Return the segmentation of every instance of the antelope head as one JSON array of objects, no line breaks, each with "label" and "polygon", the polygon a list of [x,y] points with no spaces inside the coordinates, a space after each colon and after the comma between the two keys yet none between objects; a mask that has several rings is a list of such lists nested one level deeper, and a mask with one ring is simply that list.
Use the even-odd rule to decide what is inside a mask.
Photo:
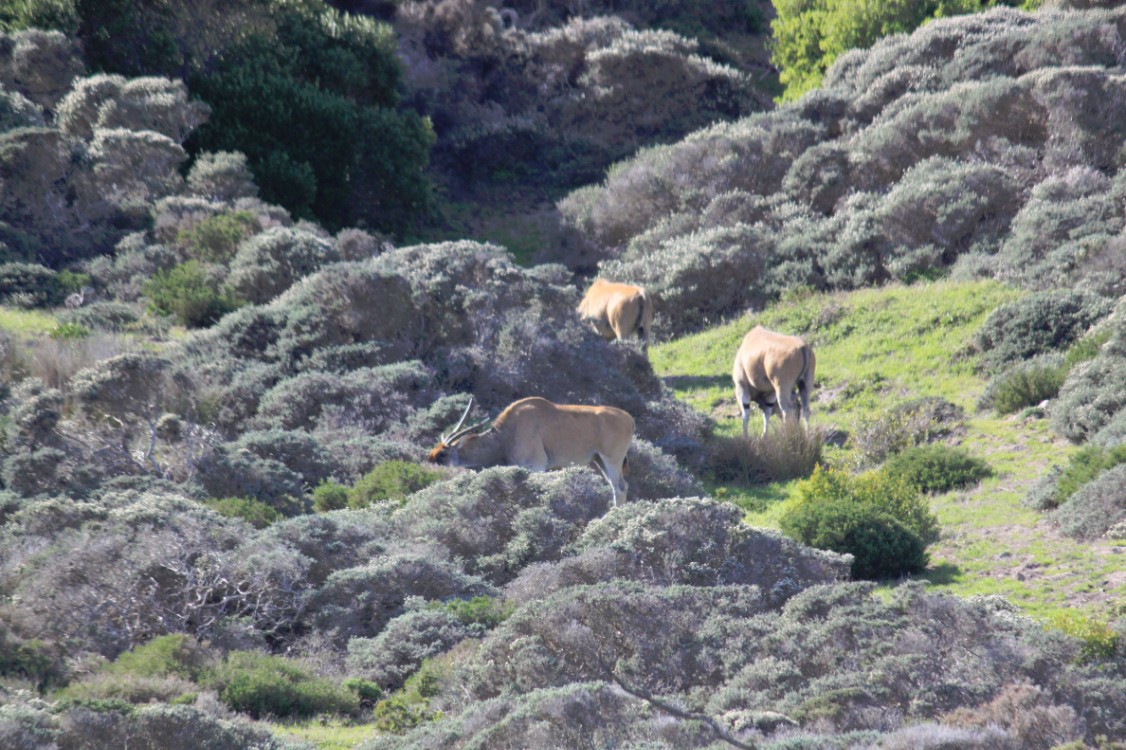
[{"label": "antelope head", "polygon": [[449,434],[441,436],[438,444],[433,448],[428,457],[428,461],[443,465],[458,466],[462,465],[459,453],[464,441],[471,442],[479,435],[471,434],[489,422],[488,418],[463,429],[462,427],[473,405],[472,397],[458,422]]}]

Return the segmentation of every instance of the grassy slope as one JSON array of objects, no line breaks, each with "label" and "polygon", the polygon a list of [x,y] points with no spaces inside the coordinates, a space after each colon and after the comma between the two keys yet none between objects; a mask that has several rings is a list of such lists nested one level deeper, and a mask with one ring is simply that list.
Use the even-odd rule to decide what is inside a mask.
[{"label": "grassy slope", "polygon": [[[957,283],[943,282],[908,287],[894,286],[842,294],[810,295],[784,301],[759,314],[652,348],[653,367],[678,396],[713,418],[717,435],[736,435],[742,430],[729,376],[733,356],[745,332],[755,324],[806,336],[817,352],[817,385],[812,406],[814,423],[848,434],[861,418],[917,396],[941,396],[963,407],[969,415],[961,446],[990,463],[996,475],[972,490],[933,497],[932,506],[943,527],[942,539],[931,548],[931,566],[925,577],[937,587],[959,595],[1002,594],[1034,616],[1047,618],[1070,606],[1079,606],[1092,616],[1105,616],[1126,591],[1126,547],[1107,543],[1079,543],[1057,534],[1041,515],[1020,505],[1028,487],[1054,463],[1062,463],[1075,448],[1053,435],[1045,421],[976,413],[975,405],[987,382],[974,369],[974,359],[967,347],[988,312],[1020,293],[992,282]],[[748,523],[773,527],[789,501],[792,483],[767,485],[749,490],[713,486],[715,493],[759,510],[747,513]],[[826,450],[826,460],[838,466],[855,466],[856,454],[846,446]]]}]

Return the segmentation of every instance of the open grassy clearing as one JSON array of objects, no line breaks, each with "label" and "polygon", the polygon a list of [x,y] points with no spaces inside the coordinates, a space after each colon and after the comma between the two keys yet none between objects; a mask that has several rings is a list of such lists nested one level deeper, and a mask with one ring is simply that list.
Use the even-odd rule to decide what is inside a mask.
[{"label": "open grassy clearing", "polygon": [[373,737],[377,732],[373,723],[354,722],[336,718],[322,717],[302,722],[272,724],[271,729],[278,737],[311,743],[322,750],[350,750],[365,741]]},{"label": "open grassy clearing", "polygon": [[[966,410],[966,430],[958,439],[964,449],[988,462],[995,474],[975,488],[932,497],[931,505],[942,526],[942,538],[930,548],[931,564],[924,577],[934,585],[957,595],[1002,594],[1031,615],[1047,619],[1070,607],[1080,607],[1090,617],[1105,617],[1126,595],[1126,546],[1109,543],[1081,543],[1059,535],[1042,514],[1020,505],[1030,486],[1053,464],[1063,463],[1076,448],[1052,433],[1046,420],[976,412],[976,404],[988,381],[976,371],[970,345],[974,333],[991,310],[1018,297],[1021,293],[992,282],[935,283],[840,293],[796,296],[743,319],[652,348],[651,358],[657,372],[679,397],[709,416],[719,437],[742,433],[729,375],[732,359],[745,332],[755,324],[807,337],[817,352],[817,383],[812,404],[814,425],[828,429],[836,444],[825,447],[825,461],[839,467],[858,469],[859,455],[846,439],[862,420],[912,398],[940,395]],[[746,487],[715,485],[708,488],[718,497],[734,501],[747,509],[746,520],[753,525],[776,528],[790,500],[795,481]]]}]

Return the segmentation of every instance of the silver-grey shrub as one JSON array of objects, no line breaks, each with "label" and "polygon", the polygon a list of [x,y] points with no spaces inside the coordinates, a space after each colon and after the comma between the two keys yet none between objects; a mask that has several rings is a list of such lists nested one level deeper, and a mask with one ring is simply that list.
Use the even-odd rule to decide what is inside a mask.
[{"label": "silver-grey shrub", "polygon": [[1069,281],[1082,277],[1082,270],[1089,261],[1106,252],[1106,246],[1121,229],[1126,198],[1126,176],[1119,175],[1113,179],[1087,165],[1051,174],[1033,187],[1027,201],[1013,219],[1010,233],[997,254],[997,277],[1029,288],[1044,289],[1068,285]]},{"label": "silver-grey shrub", "polygon": [[1089,292],[1061,289],[1034,293],[999,307],[988,316],[975,334],[974,342],[977,349],[984,353],[983,358],[987,367],[998,368],[1010,365],[1044,353],[1063,350],[1083,336],[1090,327],[1110,313],[1113,307],[1111,302]]},{"label": "silver-grey shrub", "polygon": [[8,585],[20,595],[19,613],[45,639],[68,640],[79,647],[111,656],[157,635],[175,631],[203,634],[223,616],[251,613],[257,605],[250,602],[267,593],[248,577],[235,576],[225,569],[222,550],[231,549],[250,527],[226,519],[181,496],[153,493],[117,493],[98,500],[105,511],[76,528],[60,529],[39,540],[46,555],[20,569],[3,571]]},{"label": "silver-grey shrub", "polygon": [[250,302],[258,304],[267,302],[290,287],[295,281],[339,260],[339,256],[332,243],[314,235],[296,229],[273,228],[247,239],[241,244],[231,263],[229,282],[235,291]]},{"label": "silver-grey shrub", "polygon": [[1107,531],[1126,519],[1126,466],[1116,466],[1104,472],[1083,486],[1062,505],[1051,514],[1052,519],[1066,535],[1085,541],[1095,540],[1105,535]]},{"label": "silver-grey shrub", "polygon": [[256,578],[270,581],[275,594],[274,605],[255,615],[253,622],[261,630],[274,633],[276,637],[288,638],[305,625],[309,616],[307,606],[308,596],[334,572],[352,567],[357,561],[379,557],[394,537],[393,528],[376,513],[365,511],[336,511],[331,513],[299,516],[274,523],[258,534],[247,538],[230,554],[228,566],[234,571],[253,571]]},{"label": "silver-grey shrub", "polygon": [[43,31],[36,28],[9,34],[0,34],[0,83],[6,88],[20,93],[42,107],[53,107],[67,92],[76,78],[84,73],[81,53],[75,41],[58,31]]},{"label": "silver-grey shrub", "polygon": [[203,152],[197,155],[187,176],[187,184],[189,191],[208,200],[217,201],[232,202],[242,198],[257,198],[258,190],[247,162],[246,156],[240,152]]},{"label": "silver-grey shrub", "polygon": [[480,578],[464,574],[453,564],[427,554],[412,553],[380,556],[365,564],[333,572],[311,595],[308,601],[309,619],[315,627],[324,631],[341,647],[354,637],[373,637],[379,634],[390,620],[404,612],[404,606],[409,597],[420,597],[425,600],[440,600],[452,597],[467,598],[484,595],[495,596],[496,590]]},{"label": "silver-grey shrub", "polygon": [[610,498],[609,487],[589,470],[572,469],[548,474],[531,474],[522,467],[497,467],[475,472],[468,472],[429,487],[411,496],[403,509],[395,514],[395,521],[404,537],[425,540],[450,560],[458,560],[466,572],[480,576],[494,583],[505,583],[528,563],[558,557],[563,547],[578,537],[586,523],[606,511]]},{"label": "silver-grey shrub", "polygon": [[406,613],[390,621],[385,629],[375,638],[353,638],[348,641],[345,665],[349,674],[360,676],[378,683],[386,692],[395,691],[427,659],[442,653],[458,642],[478,632],[447,612],[422,610]]},{"label": "silver-grey shrub", "polygon": [[467,692],[480,701],[513,690],[523,692],[598,679],[609,679],[615,670],[636,686],[669,694],[685,691],[694,685],[706,685],[719,677],[720,664],[707,658],[706,635],[712,622],[748,619],[767,608],[755,586],[656,586],[622,580],[585,586],[575,586],[521,607],[489,634],[464,666]]},{"label": "silver-grey shrub", "polygon": [[0,133],[22,127],[41,127],[46,124],[42,113],[38,107],[28,99],[17,92],[0,89]]},{"label": "silver-grey shrub", "polygon": [[473,704],[461,713],[448,714],[437,721],[427,723],[403,737],[385,736],[372,739],[360,746],[362,750],[456,750],[481,747],[523,748],[527,750],[552,750],[563,747],[582,747],[594,742],[627,750],[665,750],[715,747],[713,734],[697,722],[680,719],[654,708],[607,682],[588,682],[503,696]]},{"label": "silver-grey shrub", "polygon": [[626,280],[643,286],[659,300],[662,309],[671,313],[661,315],[660,330],[672,335],[696,329],[707,323],[720,320],[749,306],[761,305],[767,299],[761,284],[770,248],[769,238],[759,227],[742,224],[715,228],[670,239],[644,255],[635,255],[627,250],[619,259],[603,262],[600,272],[609,278]]},{"label": "silver-grey shrub", "polygon": [[345,374],[313,372],[305,372],[283,381],[263,395],[259,407],[257,421],[268,428],[288,430],[308,429],[327,424],[345,424],[362,425],[374,433],[382,432],[402,422],[409,412],[424,402],[429,383],[429,372],[419,362],[402,362],[381,367],[358,369]]},{"label": "silver-grey shrub", "polygon": [[[702,498],[675,498],[652,503],[637,503],[619,507],[588,525],[582,536],[570,549],[580,554],[602,548],[609,548],[626,555],[628,578],[660,583],[710,586],[736,584],[756,586],[771,605],[777,606],[807,586],[847,579],[850,561],[847,557],[804,547],[777,533],[748,527],[740,523],[742,511],[733,505]],[[561,567],[566,567],[571,560],[564,560]]]}]

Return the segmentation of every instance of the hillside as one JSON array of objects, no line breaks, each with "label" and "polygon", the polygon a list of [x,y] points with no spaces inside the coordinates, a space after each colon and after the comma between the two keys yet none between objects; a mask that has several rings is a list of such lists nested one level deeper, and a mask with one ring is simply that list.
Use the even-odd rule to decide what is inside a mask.
[{"label": "hillside", "polygon": [[[0,494],[0,746],[32,750],[322,748],[951,748],[1073,750],[1126,748],[1126,300],[1126,9],[1055,6],[1033,14],[1006,8],[936,21],[838,56],[816,91],[773,108],[761,56],[763,6],[739,1],[583,2],[237,0],[221,3],[32,1],[0,9]],[[628,503],[615,504],[605,479],[588,465],[541,473],[505,463],[477,469],[437,464],[459,423],[484,428],[512,402],[533,395],[568,404],[616,406],[633,417]],[[765,437],[744,440],[732,393],[731,358],[751,324],[805,336],[818,357],[810,427],[773,421]],[[656,310],[652,347],[602,339],[575,311],[594,273],[646,285]]]},{"label": "hillside", "polygon": [[[729,376],[725,373],[744,333],[754,324],[799,333],[813,344],[818,355],[818,390],[813,402],[814,424],[830,432],[832,445],[825,451],[829,462],[847,466],[864,466],[863,433],[899,406],[923,398],[941,398],[965,412],[959,429],[941,439],[986,460],[995,474],[970,489],[938,494],[930,499],[942,528],[942,537],[931,549],[931,565],[924,577],[934,589],[962,596],[999,594],[1046,622],[1074,609],[1096,619],[1117,618],[1126,588],[1122,538],[1078,542],[1060,533],[1050,519],[1021,503],[1050,466],[1065,466],[1077,448],[1052,432],[1043,413],[1000,415],[977,406],[990,380],[973,353],[974,336],[990,311],[1017,298],[1013,290],[990,282],[939,283],[800,297],[717,328],[656,347],[653,352],[654,368],[681,398],[709,415],[718,434],[739,434],[739,421]],[[711,483],[709,489],[749,509],[744,520],[753,525],[777,528],[778,519],[792,502],[787,491],[793,482],[744,486]]]}]

